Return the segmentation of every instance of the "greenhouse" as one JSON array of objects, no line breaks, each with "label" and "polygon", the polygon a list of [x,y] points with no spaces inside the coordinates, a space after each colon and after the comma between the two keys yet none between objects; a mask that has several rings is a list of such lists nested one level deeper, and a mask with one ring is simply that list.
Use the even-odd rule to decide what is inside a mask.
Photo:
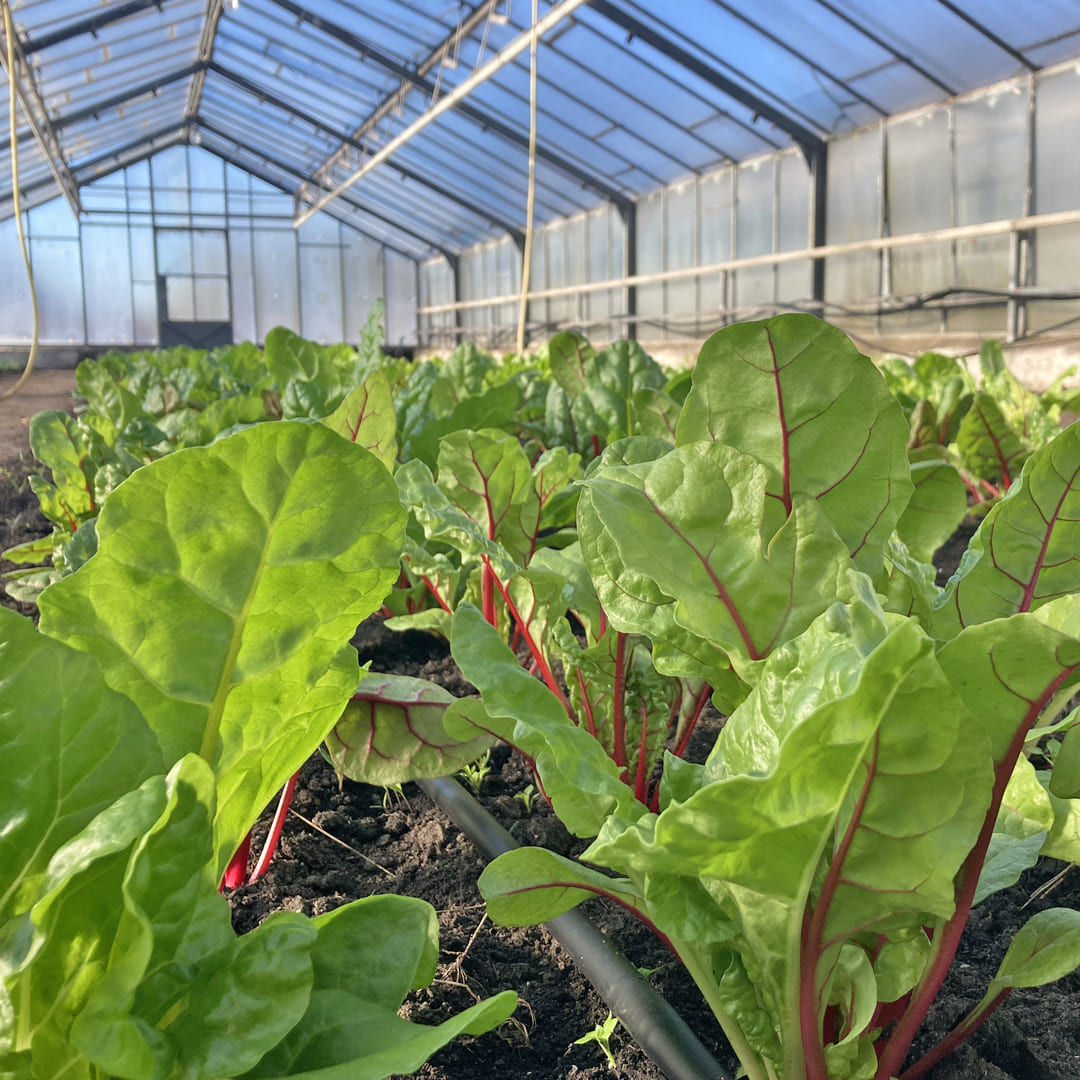
[{"label": "greenhouse", "polygon": [[[868,4],[831,2],[749,4],[694,0],[664,6],[620,0],[549,4],[544,0],[537,72],[529,331],[535,340],[570,327],[594,337],[628,336],[691,354],[704,336],[729,320],[793,309],[822,313],[873,341],[970,344],[978,336],[1049,339],[1075,328],[1077,279],[1080,13],[1069,2]],[[91,9],[63,0],[12,2],[19,192],[40,285],[41,344],[69,348],[254,340],[281,323],[316,341],[355,340],[373,298],[386,299],[387,343],[397,348],[451,347],[465,338],[503,349],[514,344],[531,153],[527,0],[295,4],[289,0],[105,2]],[[0,346],[26,345],[33,320],[14,232],[11,150],[0,150],[0,272],[8,286],[0,303]]]},{"label": "greenhouse", "polygon": [[1073,0],[200,0],[0,0],[0,48],[7,121],[0,157],[0,1072],[1,1080],[601,1080],[1077,1080],[1080,1057],[1080,8]]}]

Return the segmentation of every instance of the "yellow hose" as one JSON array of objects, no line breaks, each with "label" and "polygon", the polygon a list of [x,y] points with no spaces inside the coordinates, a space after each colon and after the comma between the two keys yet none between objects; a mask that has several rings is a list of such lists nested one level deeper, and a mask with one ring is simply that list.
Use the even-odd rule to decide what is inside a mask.
[{"label": "yellow hose", "polygon": [[16,107],[16,93],[14,31],[8,0],[0,0],[2,8],[7,51],[7,64],[9,91],[9,128],[12,182],[12,196],[17,232],[29,286],[33,318],[31,347],[22,373],[14,385],[0,393],[0,400],[10,397],[20,389],[33,371],[38,349],[39,329],[39,310],[31,263],[24,233],[22,220],[18,170]]},{"label": "yellow hose", "polygon": [[[525,239],[523,253],[520,302],[516,344],[517,354],[524,353],[530,279],[530,269],[533,231],[537,121],[537,38],[534,32],[530,45],[530,126],[528,172],[528,184]],[[534,29],[538,20],[538,0],[532,0],[532,24]]]}]

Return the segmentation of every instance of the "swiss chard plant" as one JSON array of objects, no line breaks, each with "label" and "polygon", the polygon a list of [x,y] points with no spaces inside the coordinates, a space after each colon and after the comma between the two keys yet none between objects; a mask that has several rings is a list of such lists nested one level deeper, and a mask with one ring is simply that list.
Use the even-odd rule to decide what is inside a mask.
[{"label": "swiss chard plant", "polygon": [[[519,653],[526,668],[539,676],[560,707],[564,724],[586,729],[620,768],[625,781],[644,804],[659,798],[655,772],[665,743],[673,738],[676,755],[682,754],[711,692],[704,676],[718,677],[713,669],[660,674],[653,662],[653,652],[646,637],[610,627],[583,561],[579,543],[566,543],[565,528],[575,512],[576,492],[568,486],[581,475],[578,457],[561,447],[544,451],[532,464],[517,438],[497,430],[449,433],[440,444],[437,478],[420,460],[406,463],[396,472],[403,503],[411,510],[415,535],[406,542],[406,574],[410,582],[421,583],[439,606],[389,620],[391,628],[421,627],[449,634],[455,612],[469,605]],[[730,668],[719,656],[716,668]]]},{"label": "swiss chard plant", "polygon": [[648,922],[682,960],[721,1023],[750,1080],[913,1080],[970,1033],[1016,986],[1038,986],[1080,964],[1080,913],[1062,908],[1040,912],[1017,934],[982,1000],[939,1047],[917,1061],[908,1060],[913,1038],[950,968],[972,905],[1011,883],[1042,854],[1080,859],[1080,801],[1072,787],[1035,768],[1030,756],[1076,721],[1063,707],[1080,683],[1080,532],[1080,429],[1070,427],[1033,454],[983,521],[960,568],[943,590],[903,539],[913,488],[907,453],[910,424],[874,366],[839,332],[807,315],[728,327],[705,344],[676,427],[674,448],[636,438],[612,445],[585,476],[577,512],[583,557],[611,627],[650,640],[655,661],[703,672],[728,667],[743,691],[704,766],[667,756],[655,807],[646,806],[623,782],[623,770],[582,725],[569,724],[557,692],[529,675],[477,609],[464,605],[454,617],[451,651],[482,699],[448,707],[445,727],[459,739],[480,728],[520,747],[532,758],[552,807],[572,832],[593,839],[579,863],[540,849],[519,849],[492,862],[479,881],[495,922],[516,925],[545,921],[594,894],[605,895]]},{"label": "swiss chard plant", "polygon": [[504,993],[434,1027],[410,1024],[396,1015],[406,993],[431,981],[437,956],[436,914],[424,903],[399,897],[369,897],[313,920],[282,912],[238,939],[218,887],[225,866],[261,809],[341,717],[362,673],[348,641],[358,622],[377,607],[397,571],[404,521],[392,479],[375,457],[319,424],[257,425],[208,447],[180,451],[132,475],[112,493],[99,517],[97,554],[42,594],[40,626],[0,608],[0,1073],[21,1080],[61,1077],[379,1077],[414,1071],[434,1050],[459,1033],[487,1031],[510,1015],[515,995]]}]

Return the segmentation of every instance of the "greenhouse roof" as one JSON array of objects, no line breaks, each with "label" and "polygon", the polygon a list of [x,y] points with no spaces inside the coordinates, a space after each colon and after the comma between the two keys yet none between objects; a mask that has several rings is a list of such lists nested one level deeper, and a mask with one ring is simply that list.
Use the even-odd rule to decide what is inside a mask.
[{"label": "greenhouse roof", "polygon": [[[485,238],[508,234],[520,243],[525,217],[529,132],[529,49],[525,48],[464,96],[453,91],[528,31],[532,14],[529,0],[113,0],[88,7],[83,0],[11,0],[16,33],[20,184],[26,208],[65,193],[75,206],[82,185],[177,143],[198,144],[267,182],[294,194],[301,214],[341,188],[327,209],[362,231],[415,257],[454,252]],[[1027,4],[990,0],[610,0],[540,2],[540,17],[573,8],[543,35],[539,63],[536,176],[536,220],[550,220],[609,202],[622,209],[645,191],[777,148],[797,146],[810,158],[830,135],[1080,56],[1080,10],[1074,0],[1048,0]],[[6,138],[0,156],[0,219],[12,214],[11,159]],[[433,109],[438,113],[406,140],[397,138]]]}]

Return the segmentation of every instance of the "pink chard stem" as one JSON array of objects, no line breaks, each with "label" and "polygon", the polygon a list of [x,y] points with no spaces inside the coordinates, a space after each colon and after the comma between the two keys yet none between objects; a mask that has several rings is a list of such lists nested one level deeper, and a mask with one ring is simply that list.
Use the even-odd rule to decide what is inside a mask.
[{"label": "pink chard stem", "polygon": [[299,776],[298,771],[290,779],[282,791],[272,823],[262,851],[248,882],[253,882],[266,873],[277,848]]}]

